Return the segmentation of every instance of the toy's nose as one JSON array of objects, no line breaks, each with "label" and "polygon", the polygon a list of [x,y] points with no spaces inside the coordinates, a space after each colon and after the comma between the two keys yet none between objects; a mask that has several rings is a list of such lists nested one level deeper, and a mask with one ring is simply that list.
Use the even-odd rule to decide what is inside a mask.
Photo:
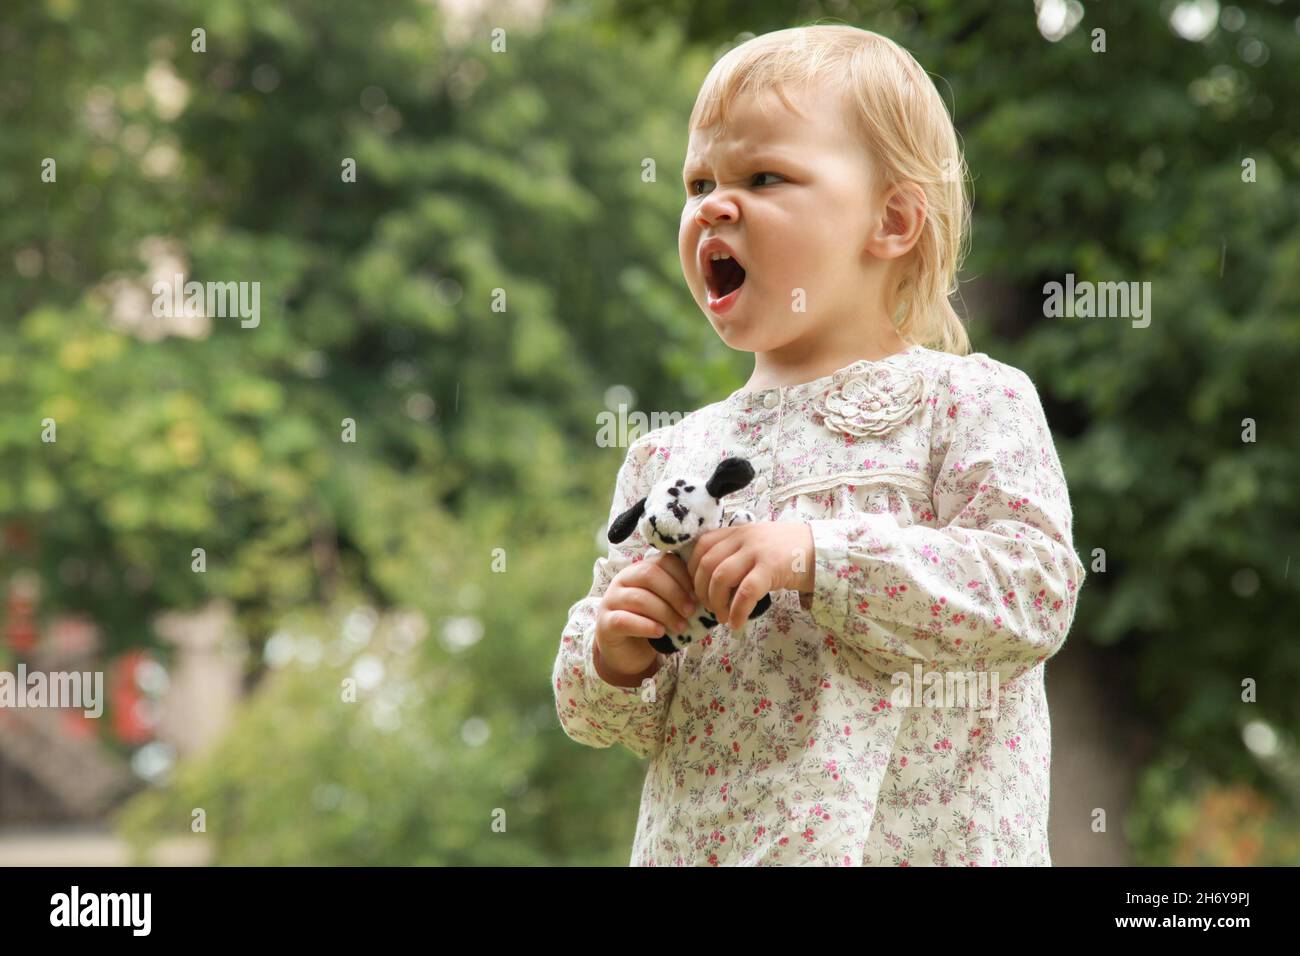
[{"label": "toy's nose", "polygon": [[678,520],[682,520],[687,515],[687,509],[675,501],[668,506],[670,510]]}]

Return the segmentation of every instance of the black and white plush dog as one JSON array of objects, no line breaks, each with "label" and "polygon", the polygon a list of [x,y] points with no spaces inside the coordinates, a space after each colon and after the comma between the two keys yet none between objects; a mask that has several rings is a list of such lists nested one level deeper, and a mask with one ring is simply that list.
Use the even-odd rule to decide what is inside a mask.
[{"label": "black and white plush dog", "polygon": [[[733,457],[720,462],[711,477],[704,482],[695,476],[683,477],[674,474],[661,479],[648,494],[616,519],[609,529],[608,538],[611,543],[621,543],[637,529],[652,546],[663,552],[677,554],[684,563],[688,563],[698,538],[710,530],[755,521],[753,514],[740,509],[725,516],[720,498],[746,487],[753,479],[755,472],[747,459]],[[705,609],[689,622],[686,633],[674,635],[670,632],[649,642],[663,654],[672,654],[705,635],[720,623]],[[748,618],[753,619],[766,612],[771,604],[771,595],[764,595],[756,604]]]}]

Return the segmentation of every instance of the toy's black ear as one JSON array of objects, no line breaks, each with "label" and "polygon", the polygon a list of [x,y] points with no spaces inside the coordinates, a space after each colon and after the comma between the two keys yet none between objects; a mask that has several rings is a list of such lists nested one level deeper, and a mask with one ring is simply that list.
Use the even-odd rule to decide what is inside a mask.
[{"label": "toy's black ear", "polygon": [[753,480],[755,473],[747,459],[734,457],[720,461],[705,487],[709,494],[717,499],[743,488]]},{"label": "toy's black ear", "polygon": [[612,543],[620,543],[630,536],[644,512],[647,498],[643,497],[632,507],[619,516],[610,527],[608,531],[608,540]]}]

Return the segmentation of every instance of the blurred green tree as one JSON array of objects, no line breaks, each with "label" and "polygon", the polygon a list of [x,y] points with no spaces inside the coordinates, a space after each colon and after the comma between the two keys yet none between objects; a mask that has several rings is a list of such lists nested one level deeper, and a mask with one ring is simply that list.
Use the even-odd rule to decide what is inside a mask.
[{"label": "blurred green tree", "polygon": [[[625,862],[641,769],[634,758],[579,749],[559,729],[548,678],[566,608],[588,587],[597,531],[623,450],[596,448],[596,415],[611,384],[685,404],[725,382],[727,357],[703,321],[687,321],[675,272],[676,175],[683,145],[663,117],[681,114],[694,91],[681,75],[673,36],[638,45],[561,11],[537,35],[513,27],[495,53],[490,15],[452,47],[435,9],[416,0],[371,4],[225,2],[140,5],[129,13],[29,4],[6,26],[2,90],[24,138],[9,147],[1,189],[13,200],[5,247],[23,266],[2,291],[19,316],[0,361],[9,470],[0,512],[31,532],[27,551],[5,555],[6,567],[34,567],[47,584],[46,608],[81,608],[106,625],[113,649],[155,642],[149,624],[157,611],[229,597],[254,648],[278,660],[218,752],[182,767],[174,786],[141,797],[124,819],[136,840],[188,832],[191,808],[203,807],[220,862]],[[177,273],[196,281],[260,282],[261,317],[254,329],[231,317],[154,317],[151,282]],[[371,607],[413,611],[432,625],[419,650],[396,656],[345,627]],[[400,695],[395,675],[344,703],[342,680],[413,670]],[[39,182],[42,155],[59,158],[57,182]],[[57,443],[38,441],[43,418],[57,421]],[[196,547],[206,549],[206,573],[190,569]],[[683,378],[704,357],[710,379]],[[496,809],[506,810],[506,833],[492,830]],[[629,90],[627,75],[661,78]]]}]

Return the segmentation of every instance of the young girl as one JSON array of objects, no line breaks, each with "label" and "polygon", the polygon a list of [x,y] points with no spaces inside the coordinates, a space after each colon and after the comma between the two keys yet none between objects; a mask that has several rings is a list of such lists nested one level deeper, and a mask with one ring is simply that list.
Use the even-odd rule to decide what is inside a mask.
[{"label": "young girl", "polygon": [[[667,468],[706,475],[725,457],[747,457],[759,476],[725,505],[754,512],[757,522],[708,532],[696,544],[689,564],[651,549],[638,531],[595,562],[593,588],[569,612],[553,674],[558,714],[567,736],[594,748],[620,744],[650,760],[631,858],[632,865],[1048,865],[1049,726],[1043,664],[1065,641],[1085,569],[1073,549],[1068,491],[1035,386],[1022,371],[974,352],[946,295],[954,286],[968,217],[964,165],[945,106],[917,61],[891,40],[853,27],[820,25],[765,34],[734,49],[714,64],[691,115],[679,246],[685,278],[705,315],[727,346],[755,354],[754,371],[746,387],[634,442],[617,477],[609,522],[644,496]],[[721,622],[708,637],[670,656],[648,643],[705,607]],[[748,612],[770,591],[771,609],[747,623]]]}]

